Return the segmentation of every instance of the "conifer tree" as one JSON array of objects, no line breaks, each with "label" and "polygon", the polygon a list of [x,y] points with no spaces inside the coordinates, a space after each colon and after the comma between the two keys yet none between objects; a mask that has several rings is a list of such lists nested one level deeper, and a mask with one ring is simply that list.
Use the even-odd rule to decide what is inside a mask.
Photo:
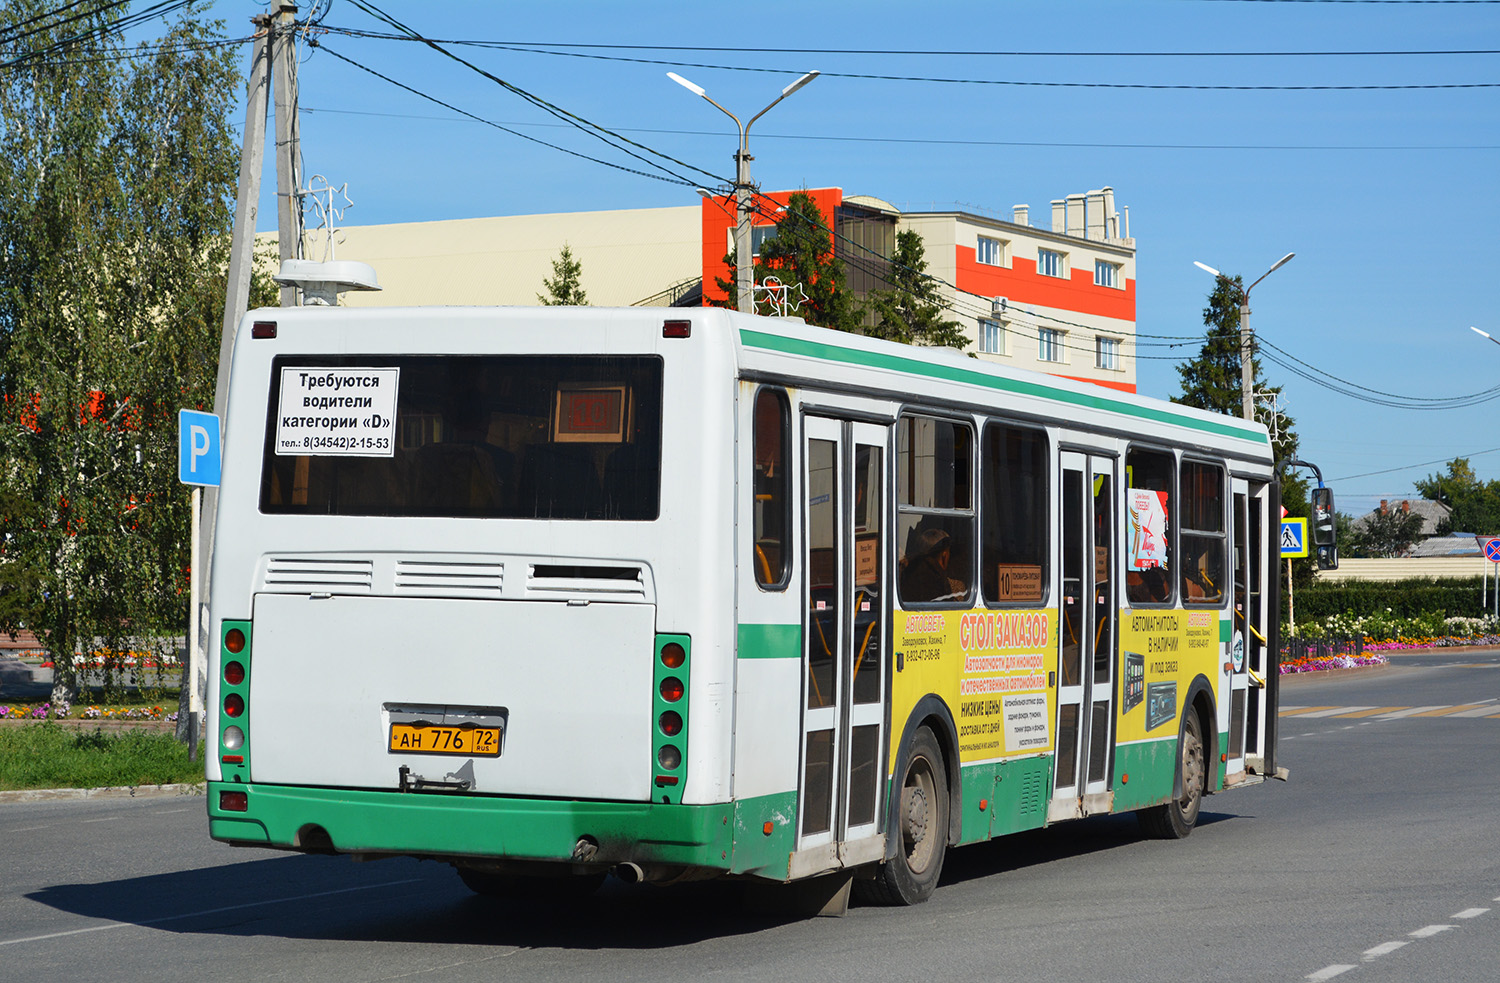
[{"label": "conifer tree", "polygon": [[538,303],[546,306],[586,306],[588,302],[585,291],[580,286],[582,264],[573,256],[569,245],[564,243],[558,258],[552,262],[553,277],[544,279],[543,283],[547,291],[547,295],[537,294]]},{"label": "conifer tree", "polygon": [[878,292],[870,299],[876,322],[866,333],[873,336],[915,345],[964,348],[968,341],[959,322],[944,319],[945,308],[934,280],[925,273],[927,265],[922,237],[912,229],[897,233],[895,254],[891,259],[891,289]]}]

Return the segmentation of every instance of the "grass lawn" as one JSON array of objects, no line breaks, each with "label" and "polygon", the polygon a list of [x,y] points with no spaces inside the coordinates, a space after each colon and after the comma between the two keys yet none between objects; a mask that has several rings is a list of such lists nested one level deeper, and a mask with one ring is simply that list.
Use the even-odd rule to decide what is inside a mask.
[{"label": "grass lawn", "polygon": [[177,741],[172,733],[129,728],[113,732],[101,730],[80,730],[47,722],[0,726],[0,790],[98,787],[194,783],[204,781],[203,754],[196,763],[188,761],[188,747]]}]

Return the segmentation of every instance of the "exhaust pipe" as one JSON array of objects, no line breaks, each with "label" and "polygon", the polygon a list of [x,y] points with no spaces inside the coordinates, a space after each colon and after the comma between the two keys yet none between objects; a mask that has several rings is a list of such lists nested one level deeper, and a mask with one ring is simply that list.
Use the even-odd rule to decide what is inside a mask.
[{"label": "exhaust pipe", "polygon": [[638,865],[632,862],[623,862],[615,866],[612,871],[615,876],[624,883],[633,885],[643,882],[645,875],[643,869]]}]

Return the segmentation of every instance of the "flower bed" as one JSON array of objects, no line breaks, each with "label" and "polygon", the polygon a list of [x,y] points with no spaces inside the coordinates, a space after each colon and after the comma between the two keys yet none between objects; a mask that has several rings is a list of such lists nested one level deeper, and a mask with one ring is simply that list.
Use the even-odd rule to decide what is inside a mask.
[{"label": "flower bed", "polygon": [[67,719],[109,721],[177,721],[177,712],[164,713],[162,706],[119,708],[102,707],[94,705],[79,710],[66,703],[52,704],[51,701],[33,705],[20,704],[14,705],[0,704],[0,720],[58,720]]},{"label": "flower bed", "polygon": [[1378,655],[1334,655],[1332,656],[1308,656],[1287,660],[1281,663],[1280,674],[1289,674],[1383,665],[1389,662],[1388,658]]}]

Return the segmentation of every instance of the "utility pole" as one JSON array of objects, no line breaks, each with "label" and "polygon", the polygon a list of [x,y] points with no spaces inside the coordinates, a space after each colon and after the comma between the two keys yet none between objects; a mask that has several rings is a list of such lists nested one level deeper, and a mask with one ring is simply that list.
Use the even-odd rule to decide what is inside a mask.
[{"label": "utility pole", "polygon": [[703,88],[672,72],[667,73],[668,77],[703,99],[727,115],[736,123],[740,137],[736,160],[735,198],[736,202],[736,228],[735,233],[737,310],[746,313],[755,313],[753,270],[754,258],[752,247],[752,220],[753,208],[751,197],[753,190],[750,174],[750,162],[753,158],[748,151],[748,133],[754,122],[785,98],[810,82],[820,74],[816,70],[807,73],[783,89],[780,95],[746,123],[741,124],[739,118],[709,97]]},{"label": "utility pole", "polygon": [[[1240,333],[1240,356],[1242,403],[1242,419],[1254,421],[1253,364],[1254,337],[1249,326],[1250,305],[1250,292],[1263,280],[1293,258],[1296,254],[1289,252],[1244,290],[1241,298],[1239,327]],[[1194,265],[1220,279],[1226,279],[1221,272],[1199,261],[1194,261]]]},{"label": "utility pole", "polygon": [[[281,1],[274,13],[251,18],[255,36],[247,89],[247,104],[213,410],[222,422],[227,414],[227,394],[237,327],[248,308],[266,133],[266,118],[273,81],[275,90],[278,190],[278,227],[281,259],[293,258],[300,250],[302,233],[295,167],[300,158],[300,128],[298,124],[294,40],[296,4]],[[189,743],[191,752],[196,754],[206,680],[206,653],[215,641],[213,627],[205,616],[210,599],[214,535],[216,524],[218,488],[204,488],[198,525],[203,532],[190,569],[199,600],[189,618],[189,660],[184,669],[176,737]],[[296,305],[296,287],[282,287],[281,305]]]},{"label": "utility pole", "polygon": [[[282,0],[273,18],[272,55],[274,77],[278,231],[280,261],[299,258],[302,250],[302,228],[299,192],[300,188],[300,136],[294,30],[297,5]],[[280,289],[280,304],[284,307],[297,306],[297,287],[284,284]]]}]

